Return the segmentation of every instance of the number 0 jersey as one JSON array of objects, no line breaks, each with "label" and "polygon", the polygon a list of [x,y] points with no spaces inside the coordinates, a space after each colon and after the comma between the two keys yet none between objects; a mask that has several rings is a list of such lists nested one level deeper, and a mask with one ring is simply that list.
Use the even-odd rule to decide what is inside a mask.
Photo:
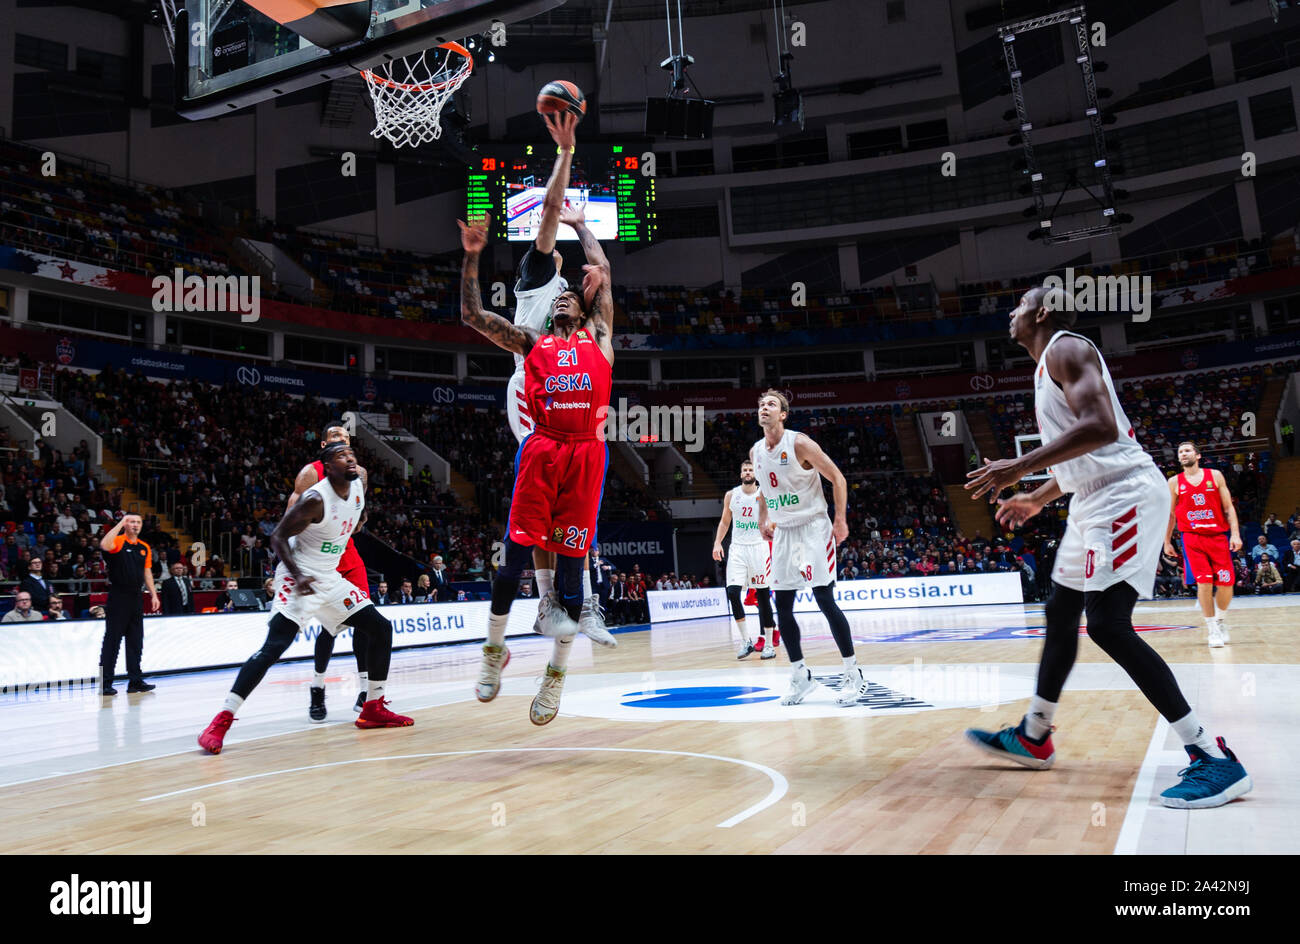
[{"label": "number 0 jersey", "polygon": [[1182,471],[1177,476],[1178,495],[1175,511],[1176,524],[1180,533],[1223,533],[1229,530],[1227,519],[1211,470],[1202,470],[1201,481],[1193,485]]},{"label": "number 0 jersey", "polygon": [[300,533],[290,538],[290,545],[301,574],[319,578],[336,572],[349,540],[365,509],[364,486],[359,475],[350,485],[347,497],[341,499],[327,479],[323,479],[304,492],[300,502],[314,492],[325,503],[322,521],[310,524]]}]

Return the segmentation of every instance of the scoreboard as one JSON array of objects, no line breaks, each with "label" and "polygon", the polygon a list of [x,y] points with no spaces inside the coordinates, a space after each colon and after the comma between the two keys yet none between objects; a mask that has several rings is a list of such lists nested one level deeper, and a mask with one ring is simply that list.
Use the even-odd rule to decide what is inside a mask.
[{"label": "scoreboard", "polygon": [[[640,152],[630,146],[602,144],[579,144],[573,157],[566,202],[583,206],[587,224],[597,239],[647,243],[653,241],[656,232],[655,179],[642,173]],[[476,152],[476,163],[467,171],[467,219],[479,218],[489,212],[492,217],[490,237],[515,241],[533,241],[541,218],[543,197],[556,157],[554,144],[539,144],[481,146]],[[577,236],[572,228],[561,224],[556,239],[576,240]]]}]

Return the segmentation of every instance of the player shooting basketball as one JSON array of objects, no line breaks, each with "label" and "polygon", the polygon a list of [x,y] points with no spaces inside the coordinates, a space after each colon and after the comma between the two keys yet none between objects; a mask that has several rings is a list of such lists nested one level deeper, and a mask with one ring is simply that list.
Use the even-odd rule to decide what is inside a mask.
[{"label": "player shooting basketball", "polygon": [[[564,256],[554,247],[570,178],[579,115],[569,110],[543,114],[547,128],[557,146],[557,155],[542,204],[542,214],[533,243],[521,259],[514,291],[516,298],[514,323],[544,334],[552,330],[551,313],[554,302],[569,287],[560,274]],[[506,398],[508,421],[517,441],[522,442],[533,431],[534,423],[525,393],[524,356],[515,353],[515,371],[508,382]],[[538,545],[533,548],[534,571],[540,603],[536,628],[539,632],[552,607],[558,605],[553,593],[555,556]],[[589,635],[598,639],[605,631],[604,619],[599,607],[599,598],[592,593],[589,562],[585,562],[582,575],[585,604],[580,619]]]},{"label": "player shooting basketball", "polygon": [[535,427],[521,444],[505,542],[505,561],[494,580],[487,638],[475,697],[484,702],[494,699],[500,690],[500,673],[511,657],[504,643],[508,614],[531,548],[539,547],[556,554],[559,605],[549,608],[539,630],[556,640],[542,685],[530,708],[530,720],[541,726],[556,717],[573,637],[580,631],[605,645],[617,644],[602,626],[597,636],[589,624],[579,624],[583,603],[583,562],[595,537],[596,522],[608,454],[602,434],[612,381],[612,302],[609,263],[585,223],[581,209],[566,211],[564,219],[577,230],[588,259],[582,294],[566,288],[550,306],[551,335],[483,310],[478,281],[478,259],[487,241],[488,219],[459,224],[465,255],[462,277],[462,319],[496,344],[524,358],[524,397]]}]

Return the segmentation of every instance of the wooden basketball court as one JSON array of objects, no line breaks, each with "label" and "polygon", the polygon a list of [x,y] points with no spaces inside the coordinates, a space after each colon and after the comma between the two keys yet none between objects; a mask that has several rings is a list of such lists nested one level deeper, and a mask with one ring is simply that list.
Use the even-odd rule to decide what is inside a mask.
[{"label": "wooden basketball court", "polygon": [[[156,678],[156,693],[105,699],[84,691],[8,695],[0,705],[0,828],[16,848],[43,853],[669,852],[822,853],[1260,853],[1300,851],[1300,827],[1289,813],[1300,800],[1300,740],[1293,722],[1300,658],[1294,599],[1239,600],[1230,613],[1231,645],[1210,651],[1193,601],[1140,604],[1135,622],[1154,628],[1142,634],[1172,665],[1193,708],[1236,750],[1254,779],[1255,791],[1218,811],[1166,811],[1152,798],[1175,781],[1184,756],[1146,700],[1091,642],[1084,640],[1057,718],[1057,764],[1044,772],[997,764],[966,745],[962,730],[1017,722],[1033,685],[1042,607],[996,606],[851,614],[860,662],[880,688],[868,706],[836,708],[832,688],[817,689],[800,707],[779,707],[789,673],[787,659],[739,661],[725,620],[699,620],[622,633],[615,652],[576,642],[560,716],[544,729],[531,726],[526,713],[551,644],[537,637],[514,640],[502,696],[486,706],[473,700],[477,645],[396,652],[389,692],[396,708],[417,720],[412,728],[362,732],[353,726],[354,666],[349,655],[331,665],[328,724],[312,725],[306,717],[311,664],[277,665],[249,700],[219,756],[203,755],[194,739],[218,708],[236,670]],[[839,676],[839,659],[820,617],[802,617],[808,661],[821,677]]]}]

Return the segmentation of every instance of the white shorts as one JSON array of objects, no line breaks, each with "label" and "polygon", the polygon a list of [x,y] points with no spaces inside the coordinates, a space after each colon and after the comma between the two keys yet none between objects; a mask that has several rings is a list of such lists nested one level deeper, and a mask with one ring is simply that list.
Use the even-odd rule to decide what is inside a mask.
[{"label": "white shorts", "polygon": [[729,549],[726,566],[725,586],[738,586],[745,588],[768,587],[771,568],[771,555],[770,546],[766,540],[750,544],[738,544],[733,542]]},{"label": "white shorts", "polygon": [[1152,596],[1170,514],[1171,496],[1166,480],[1153,464],[1136,470],[1120,480],[1084,494],[1075,494],[1070,501],[1066,533],[1057,552],[1053,567],[1053,580],[1063,586],[1084,592],[1104,590],[1121,581],[1130,583],[1144,599]]},{"label": "white shorts", "polygon": [[830,519],[823,514],[804,523],[795,525],[777,525],[772,544],[772,588],[780,590],[797,590],[809,585],[813,587],[830,586],[836,579],[836,548]]},{"label": "white shorts", "polygon": [[277,567],[273,580],[274,595],[271,610],[272,614],[281,614],[300,627],[317,620],[330,635],[336,635],[342,628],[344,620],[372,603],[368,593],[346,580],[337,571],[317,578],[312,585],[312,593],[308,595],[298,594],[295,589],[296,582],[282,562]]},{"label": "white shorts", "polygon": [[509,425],[519,443],[533,431],[533,424],[530,410],[524,395],[524,374],[521,370],[515,372],[508,382],[506,395],[507,399],[507,410]]}]

